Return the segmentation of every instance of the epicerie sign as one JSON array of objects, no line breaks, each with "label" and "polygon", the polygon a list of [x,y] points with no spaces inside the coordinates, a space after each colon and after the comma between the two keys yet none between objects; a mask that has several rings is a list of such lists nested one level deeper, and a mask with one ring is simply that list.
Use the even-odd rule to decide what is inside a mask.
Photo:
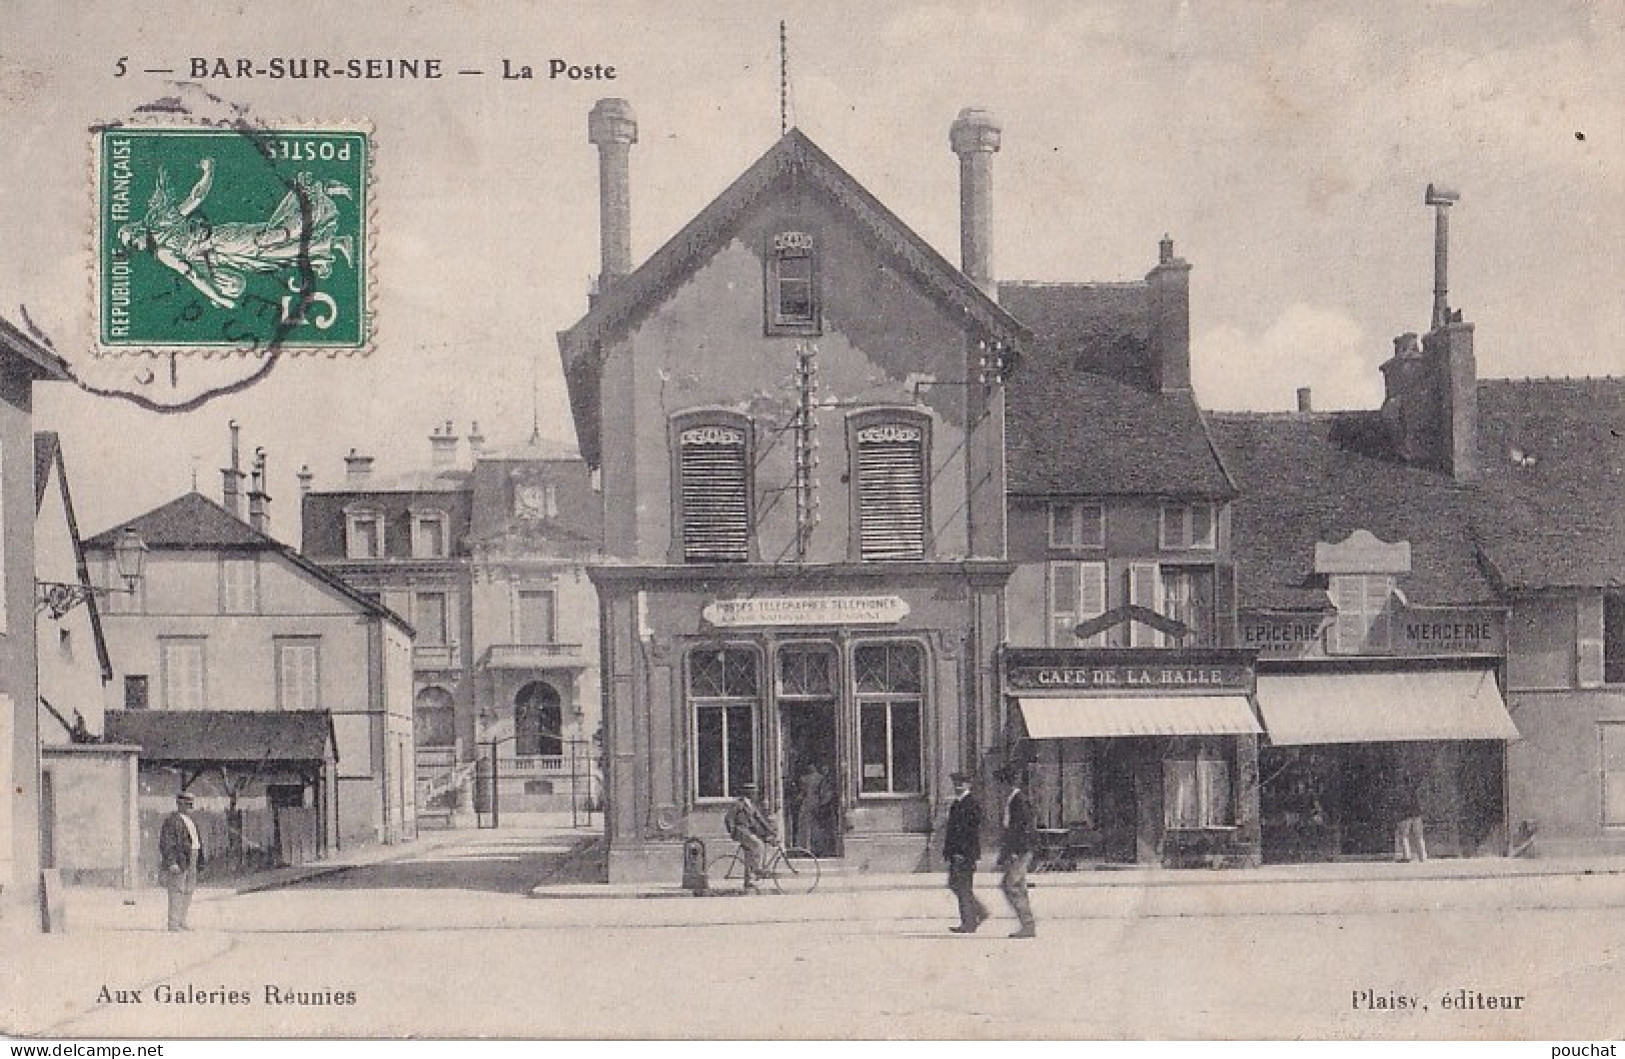
[{"label": "epicerie sign", "polygon": [[879,624],[896,624],[909,614],[909,605],[898,596],[843,596],[839,597],[765,597],[714,601],[706,605],[702,612],[703,619],[715,627]]}]

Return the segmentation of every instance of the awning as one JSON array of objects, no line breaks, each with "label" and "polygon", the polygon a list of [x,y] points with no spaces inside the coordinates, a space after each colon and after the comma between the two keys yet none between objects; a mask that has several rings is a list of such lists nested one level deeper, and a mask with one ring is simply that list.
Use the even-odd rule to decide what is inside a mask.
[{"label": "awning", "polygon": [[1448,740],[1512,740],[1520,737],[1506,709],[1492,670],[1390,672],[1258,674],[1257,697],[1271,744],[1279,745]]},{"label": "awning", "polygon": [[1261,733],[1247,698],[1241,695],[1207,695],[1203,696],[1021,697],[1018,704],[1030,739],[1187,735],[1245,735]]}]

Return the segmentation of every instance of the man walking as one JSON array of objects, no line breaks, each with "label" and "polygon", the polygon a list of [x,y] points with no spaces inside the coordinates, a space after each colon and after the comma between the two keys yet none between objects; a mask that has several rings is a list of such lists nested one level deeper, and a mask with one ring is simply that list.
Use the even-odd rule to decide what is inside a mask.
[{"label": "man walking", "polygon": [[743,889],[748,893],[757,892],[756,879],[766,859],[766,841],[774,837],[775,831],[771,823],[753,801],[758,788],[753,782],[740,785],[739,794],[724,816],[724,825],[727,832],[742,848],[744,864],[744,878]]},{"label": "man walking", "polygon": [[960,924],[949,929],[956,933],[974,933],[990,914],[974,892],[974,874],[980,854],[980,834],[982,823],[982,812],[979,800],[971,790],[971,775],[957,771],[951,777],[955,792],[955,799],[949,810],[945,831],[944,854],[948,864],[948,887],[957,898]]},{"label": "man walking", "polygon": [[163,820],[159,838],[159,860],[161,880],[168,893],[168,931],[189,931],[186,920],[203,858],[202,844],[198,828],[190,813],[194,802],[192,795],[183,791],[176,798],[176,809]]},{"label": "man walking", "polygon": [[999,781],[1010,785],[1010,791],[1005,801],[1002,819],[1001,845],[997,863],[1003,870],[1001,888],[1020,922],[1020,927],[1010,938],[1036,938],[1036,927],[1027,889],[1027,874],[1036,844],[1036,817],[1031,801],[1020,786],[1020,772],[1014,765],[1006,764],[994,774]]}]

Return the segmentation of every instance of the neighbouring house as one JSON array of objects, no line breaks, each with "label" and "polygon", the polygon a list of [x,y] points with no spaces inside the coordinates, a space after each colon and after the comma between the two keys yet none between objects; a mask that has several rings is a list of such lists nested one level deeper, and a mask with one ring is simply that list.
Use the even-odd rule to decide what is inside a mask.
[{"label": "neighbouring house", "polygon": [[409,617],[417,633],[413,655],[414,709],[421,819],[450,824],[474,822],[471,813],[587,812],[599,803],[600,710],[597,597],[584,572],[600,543],[600,502],[583,459],[533,436],[526,444],[507,449],[488,448],[476,425],[469,435],[469,456],[463,459],[458,438],[448,424],[432,432],[429,468],[388,477],[373,473],[371,457],[350,453],[342,485],[308,491],[303,500],[303,553],[368,596]]},{"label": "neighbouring house", "polygon": [[[171,716],[164,722],[132,720],[110,709],[108,731],[133,735],[161,733],[162,745],[142,746],[140,784],[144,832],[183,788],[197,795],[199,810],[232,841],[223,868],[238,869],[280,862],[288,850],[343,850],[357,845],[409,841],[416,833],[411,687],[412,630],[405,620],[270,535],[262,456],[254,469],[247,522],[240,515],[241,491],[227,488],[225,507],[193,491],[86,541],[91,566],[110,566],[112,546],[127,528],[148,546],[145,572],[134,594],[109,596],[103,624],[114,662],[113,703],[127,713],[160,712]],[[332,757],[310,732],[332,727]],[[311,833],[288,837],[278,830],[297,818]],[[245,721],[238,713],[265,714],[265,720]],[[327,718],[321,725],[299,715]],[[296,817],[279,811],[309,810]]]}]

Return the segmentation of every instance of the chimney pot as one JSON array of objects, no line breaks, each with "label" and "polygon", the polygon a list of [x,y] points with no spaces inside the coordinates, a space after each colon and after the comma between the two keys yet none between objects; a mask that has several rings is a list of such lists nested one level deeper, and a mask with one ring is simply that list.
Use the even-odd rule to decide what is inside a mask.
[{"label": "chimney pot", "polygon": [[1174,255],[1172,238],[1166,236],[1159,242],[1159,262],[1146,276],[1150,314],[1150,345],[1157,389],[1164,393],[1191,389],[1191,359],[1189,309],[1189,276],[1192,266]]},{"label": "chimney pot", "polygon": [[1301,387],[1296,390],[1297,406],[1297,410],[1301,413],[1308,413],[1312,411],[1312,391],[1310,387]]},{"label": "chimney pot", "polygon": [[596,102],[589,115],[587,139],[599,149],[600,187],[601,269],[598,286],[600,292],[608,289],[617,278],[627,275],[631,270],[629,154],[631,145],[638,141],[636,117],[628,101],[618,98],[605,98]]},{"label": "chimney pot", "polygon": [[1424,203],[1435,208],[1435,262],[1434,295],[1432,313],[1432,330],[1436,331],[1452,323],[1452,314],[1448,304],[1448,247],[1449,237],[1448,216],[1449,208],[1461,198],[1457,191],[1429,183],[1425,192]]},{"label": "chimney pot", "polygon": [[237,519],[243,519],[242,496],[244,475],[240,468],[240,426],[237,420],[233,419],[228,422],[230,437],[230,465],[221,469],[222,479],[222,506]]},{"label": "chimney pot", "polygon": [[996,117],[987,109],[967,107],[960,111],[950,129],[950,145],[960,161],[961,265],[963,273],[992,297],[997,293],[993,278],[992,215],[992,155],[1001,148],[1002,130]]},{"label": "chimney pot", "polygon": [[447,421],[443,428],[437,427],[433,429],[429,439],[431,443],[431,465],[434,470],[443,470],[456,467],[459,439],[453,431],[451,422]]},{"label": "chimney pot", "polygon": [[314,475],[307,464],[302,464],[296,476],[299,483],[300,494],[302,498],[311,492]]},{"label": "chimney pot", "polygon": [[266,491],[266,454],[263,447],[258,447],[255,452],[250,491],[248,495],[249,505],[249,524],[256,532],[269,534],[269,521],[268,506],[271,498]]},{"label": "chimney pot", "polygon": [[368,484],[372,473],[373,457],[361,455],[356,448],[352,448],[344,459],[346,466],[346,482],[352,488]]}]

